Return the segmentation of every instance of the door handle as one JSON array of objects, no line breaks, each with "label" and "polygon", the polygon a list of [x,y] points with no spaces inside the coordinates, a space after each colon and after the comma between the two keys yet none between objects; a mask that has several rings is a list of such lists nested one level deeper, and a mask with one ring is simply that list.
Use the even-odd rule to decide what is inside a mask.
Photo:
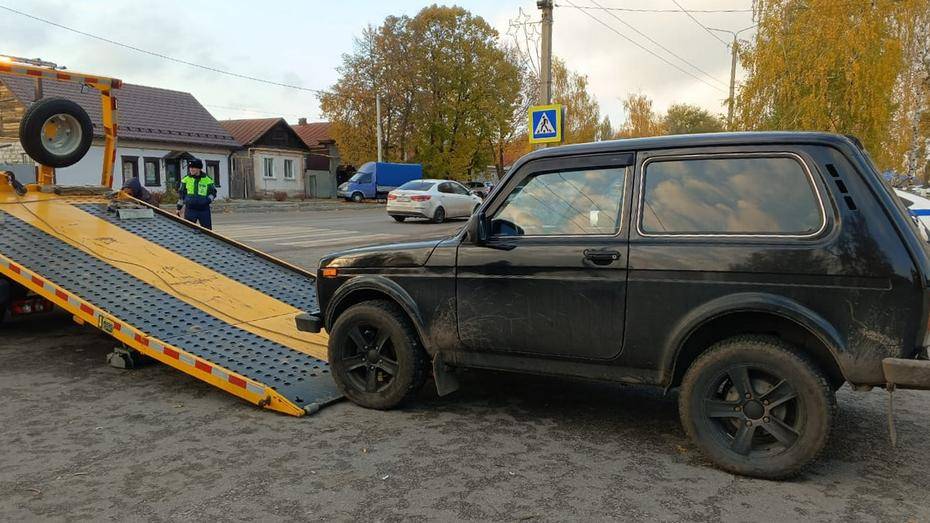
[{"label": "door handle", "polygon": [[620,252],[613,250],[599,250],[587,249],[583,251],[585,259],[596,265],[604,266],[609,265],[620,258]]}]

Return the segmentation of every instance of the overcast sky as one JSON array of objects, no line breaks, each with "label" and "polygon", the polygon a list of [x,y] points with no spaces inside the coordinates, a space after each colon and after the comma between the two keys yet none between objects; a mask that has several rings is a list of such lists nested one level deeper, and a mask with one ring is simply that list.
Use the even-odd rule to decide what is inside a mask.
[{"label": "overcast sky", "polygon": [[[379,25],[388,14],[413,14],[431,2],[407,0],[377,1],[197,1],[168,0],[143,2],[39,0],[0,0],[0,4],[85,32],[191,62],[308,88],[325,89],[335,83],[342,54],[351,51],[354,39],[367,24]],[[677,9],[672,0],[556,0],[553,50],[572,70],[588,75],[592,92],[616,126],[623,118],[621,100],[629,91],[649,94],[661,111],[674,102],[689,102],[723,114],[731,60],[728,48],[681,12],[649,13],[574,9],[570,4],[631,9]],[[263,84],[205,71],[126,49],[0,9],[0,53],[47,59],[73,70],[122,78],[126,82],[192,92],[218,119],[282,116],[293,122],[302,115],[315,122],[320,119],[317,97],[313,93]],[[523,21],[538,21],[539,13],[534,0],[469,0],[456,3],[487,19],[508,40],[509,21],[518,19],[520,7],[529,17]],[[736,30],[752,25],[751,12],[693,14],[705,26]],[[678,0],[685,9],[750,9],[752,0]],[[707,82],[699,81],[652,56],[585,14],[585,12]],[[715,81],[683,63],[619,22],[617,18],[635,26],[638,30],[710,75]]]}]

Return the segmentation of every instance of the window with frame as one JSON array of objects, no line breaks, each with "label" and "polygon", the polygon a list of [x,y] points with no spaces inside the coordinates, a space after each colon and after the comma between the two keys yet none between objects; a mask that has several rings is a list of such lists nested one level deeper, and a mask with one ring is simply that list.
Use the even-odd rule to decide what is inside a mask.
[{"label": "window with frame", "polygon": [[205,169],[208,176],[213,180],[216,187],[220,187],[221,184],[220,179],[219,161],[211,160],[207,160],[205,163]]},{"label": "window with frame", "polygon": [[712,235],[776,235],[801,236],[814,234],[824,227],[824,211],[809,174],[797,159],[788,156],[754,157],[671,158],[647,162],[644,167],[640,221],[640,230],[646,234]]},{"label": "window with frame", "polygon": [[275,178],[274,169],[274,159],[266,157],[267,158],[263,158],[263,178]]},{"label": "window with frame", "polygon": [[150,187],[158,187],[161,185],[160,176],[160,160],[157,158],[144,158],[143,165],[144,180],[143,181],[145,186]]},{"label": "window with frame", "polygon": [[121,170],[124,181],[125,181],[138,176],[138,156],[121,156]]},{"label": "window with frame", "polygon": [[294,160],[290,159],[284,159],[284,179],[295,179],[294,170]]},{"label": "window with frame", "polygon": [[615,235],[620,229],[625,180],[628,168],[569,170],[540,173],[526,177],[510,193],[491,221],[493,234],[501,236],[524,235],[540,236],[553,235]]},{"label": "window with frame", "polygon": [[458,183],[451,183],[452,190],[455,194],[464,195],[470,195],[470,192],[465,187]]}]

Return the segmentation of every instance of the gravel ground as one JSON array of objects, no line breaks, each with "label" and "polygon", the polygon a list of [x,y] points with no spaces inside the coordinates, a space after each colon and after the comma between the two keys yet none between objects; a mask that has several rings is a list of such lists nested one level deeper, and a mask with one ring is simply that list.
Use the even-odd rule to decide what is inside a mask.
[{"label": "gravel ground", "polygon": [[157,363],[134,371],[119,371],[102,363],[113,343],[89,328],[72,325],[67,317],[33,318],[5,326],[0,348],[0,442],[0,519],[11,521],[43,519],[250,520],[336,519],[341,520],[596,520],[611,519],[661,521],[930,521],[930,459],[928,453],[930,393],[903,391],[896,394],[899,447],[891,449],[886,427],[886,392],[855,393],[845,388],[839,392],[840,413],[834,437],[820,461],[796,481],[772,482],[738,477],[712,469],[688,441],[678,423],[676,401],[652,390],[481,372],[466,373],[462,391],[441,399],[429,387],[407,408],[390,412],[367,411],[343,402],[310,417],[294,418],[263,411]]}]

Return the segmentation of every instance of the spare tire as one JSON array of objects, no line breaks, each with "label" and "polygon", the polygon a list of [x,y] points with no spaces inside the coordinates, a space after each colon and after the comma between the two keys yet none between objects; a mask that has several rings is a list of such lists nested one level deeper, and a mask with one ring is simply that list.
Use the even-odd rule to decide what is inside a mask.
[{"label": "spare tire", "polygon": [[62,98],[43,98],[32,103],[23,116],[20,125],[20,141],[26,153],[34,160],[43,165],[59,168],[73,165],[83,158],[91,146],[93,138],[93,127],[90,117],[82,107],[73,101]]}]

